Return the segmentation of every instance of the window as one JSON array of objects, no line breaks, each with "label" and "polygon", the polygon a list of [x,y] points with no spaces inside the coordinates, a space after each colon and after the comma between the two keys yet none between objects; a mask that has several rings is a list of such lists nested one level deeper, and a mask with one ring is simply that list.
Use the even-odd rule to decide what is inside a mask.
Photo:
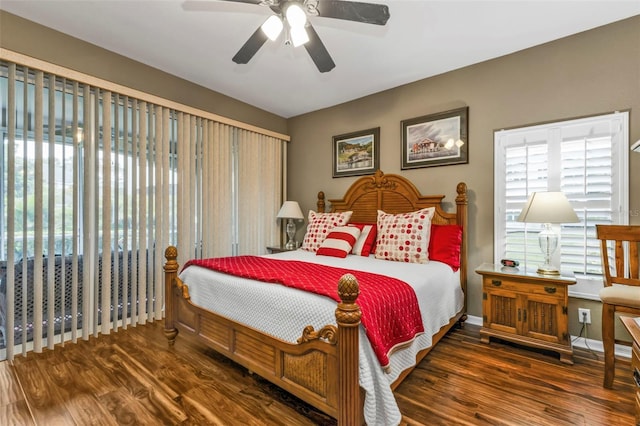
[{"label": "window", "polygon": [[169,244],[178,246],[183,260],[210,252],[259,254],[280,235],[275,217],[282,200],[282,187],[284,139],[235,126],[239,123],[76,73],[68,74],[88,80],[81,82],[57,74],[66,70],[36,61],[38,67],[53,68],[55,73],[0,59],[0,293],[0,359],[12,359],[15,352],[41,351],[43,347],[83,339],[163,317],[164,297],[163,271],[164,251]]},{"label": "window", "polygon": [[572,296],[599,300],[597,294],[602,285],[602,273],[599,242],[596,238],[595,224],[628,224],[628,112],[617,112],[610,114],[494,132],[495,153],[494,164],[495,191],[494,202],[495,220],[494,253],[495,259],[508,258],[519,260],[524,267],[534,268],[543,262],[543,256],[538,246],[537,235],[543,224],[523,224],[516,220],[529,195],[537,191],[562,191],[568,198],[580,219],[580,223],[562,224],[555,229],[560,233],[560,243],[552,261],[564,273],[573,273],[578,282],[569,288]]}]

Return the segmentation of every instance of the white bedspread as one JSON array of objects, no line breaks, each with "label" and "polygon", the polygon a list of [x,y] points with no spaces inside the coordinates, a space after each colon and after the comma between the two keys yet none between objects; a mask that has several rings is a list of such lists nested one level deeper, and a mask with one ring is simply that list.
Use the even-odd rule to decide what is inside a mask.
[{"label": "white bedspread", "polygon": [[[395,351],[390,358],[390,372],[384,373],[368,341],[364,329],[360,328],[360,384],[366,392],[364,408],[367,425],[398,425],[402,418],[390,386],[403,370],[414,365],[417,352],[431,346],[433,335],[462,309],[464,296],[460,286],[459,274],[443,263],[432,261],[426,264],[411,264],[387,261],[351,255],[344,259],[324,256],[301,250],[296,250],[267,256],[287,260],[300,260],[343,268],[366,271],[394,277],[403,280],[413,287],[417,294],[425,331],[415,339],[412,345]],[[295,344],[306,324],[318,329],[328,324],[335,324],[335,312],[336,302],[328,298],[275,284],[267,284],[220,273],[192,265],[181,273],[180,277],[188,286],[192,302],[198,305],[291,343]],[[219,283],[212,286],[214,280]]]}]

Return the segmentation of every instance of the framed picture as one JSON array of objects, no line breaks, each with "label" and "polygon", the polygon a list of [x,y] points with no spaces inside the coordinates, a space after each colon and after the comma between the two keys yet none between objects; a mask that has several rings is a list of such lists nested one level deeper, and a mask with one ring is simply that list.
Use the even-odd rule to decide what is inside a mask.
[{"label": "framed picture", "polygon": [[333,177],[357,176],[360,175],[373,174],[379,167],[379,141],[380,127],[354,132],[333,137]]},{"label": "framed picture", "polygon": [[407,169],[468,163],[468,107],[467,107],[405,120],[401,122],[402,134],[402,158],[401,169]]}]

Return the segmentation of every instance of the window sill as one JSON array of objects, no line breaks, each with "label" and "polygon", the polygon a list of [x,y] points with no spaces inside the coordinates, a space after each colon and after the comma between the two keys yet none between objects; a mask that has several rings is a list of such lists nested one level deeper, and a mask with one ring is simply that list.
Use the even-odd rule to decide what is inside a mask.
[{"label": "window sill", "polygon": [[603,287],[603,283],[598,280],[584,280],[578,279],[576,284],[569,286],[569,291],[568,293],[569,297],[588,300],[600,301],[599,294],[600,289]]}]

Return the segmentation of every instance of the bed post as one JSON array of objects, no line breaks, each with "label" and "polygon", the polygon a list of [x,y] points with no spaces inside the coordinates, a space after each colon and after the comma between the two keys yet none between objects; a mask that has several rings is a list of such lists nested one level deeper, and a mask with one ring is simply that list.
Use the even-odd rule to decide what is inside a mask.
[{"label": "bed post", "polygon": [[468,204],[467,189],[466,183],[460,181],[456,188],[457,194],[456,198],[457,212],[457,224],[461,226],[463,230],[462,235],[461,253],[460,254],[462,260],[461,263],[460,276],[462,288],[465,294],[464,300],[463,317],[462,321],[466,320],[467,304],[467,247],[468,229],[467,225],[468,217],[467,208]]},{"label": "bed post", "polygon": [[350,274],[345,274],[340,278],[338,286],[338,294],[341,300],[337,307],[335,314],[338,327],[338,405],[338,425],[343,426],[353,426],[362,424],[363,418],[363,402],[360,395],[359,380],[359,328],[361,317],[360,307],[355,302],[359,292],[359,286],[355,277]]},{"label": "bed post", "polygon": [[174,246],[169,246],[165,251],[165,257],[167,260],[163,268],[165,273],[165,323],[164,332],[165,336],[168,340],[170,346],[174,345],[178,331],[174,324],[175,318],[175,311],[173,305],[173,286],[174,282],[177,277],[178,265],[177,260],[177,248]]}]

